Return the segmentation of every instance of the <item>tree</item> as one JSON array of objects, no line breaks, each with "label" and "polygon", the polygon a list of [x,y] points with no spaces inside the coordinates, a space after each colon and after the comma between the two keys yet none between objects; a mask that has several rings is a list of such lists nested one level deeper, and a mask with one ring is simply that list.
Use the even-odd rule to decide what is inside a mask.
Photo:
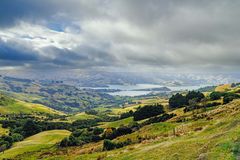
[{"label": "tree", "polygon": [[108,138],[109,137],[113,134],[113,129],[111,128],[107,128],[104,132],[104,137]]},{"label": "tree", "polygon": [[187,104],[187,102],[186,97],[181,94],[178,93],[174,95],[169,99],[169,104],[170,108],[178,108],[182,107]]},{"label": "tree", "polygon": [[240,96],[238,94],[230,93],[226,93],[224,94],[223,103],[226,104],[234,100],[235,99],[240,98]]},{"label": "tree", "polygon": [[26,137],[33,135],[37,133],[41,132],[41,127],[38,125],[32,120],[27,120],[23,127],[24,135]]},{"label": "tree", "polygon": [[110,140],[106,139],[105,138],[103,145],[103,150],[112,150],[116,148],[116,144]]},{"label": "tree", "polygon": [[218,92],[213,92],[209,95],[211,100],[216,100],[221,99],[222,93]]},{"label": "tree", "polygon": [[136,121],[148,118],[159,115],[160,114],[164,113],[164,110],[162,105],[160,104],[157,104],[153,105],[148,105],[141,107],[140,107],[133,113],[134,121]]},{"label": "tree", "polygon": [[204,94],[198,91],[197,92],[195,91],[189,91],[186,96],[187,103],[188,101],[189,103],[189,100],[194,99],[197,101],[195,102],[199,102],[205,97]]},{"label": "tree", "polygon": [[60,142],[60,146],[63,147],[67,147],[68,146],[68,142],[69,140],[67,136],[66,138],[65,138]]}]

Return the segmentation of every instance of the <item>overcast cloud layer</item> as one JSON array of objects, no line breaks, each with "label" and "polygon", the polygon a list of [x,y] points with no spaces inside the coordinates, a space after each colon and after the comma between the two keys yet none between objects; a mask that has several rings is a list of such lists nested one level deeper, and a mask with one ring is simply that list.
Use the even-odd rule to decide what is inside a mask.
[{"label": "overcast cloud layer", "polygon": [[240,1],[235,0],[146,0],[42,0],[0,0],[0,66],[3,68],[19,68],[42,69],[50,68],[73,69],[92,69],[101,68],[106,70],[159,71],[237,71],[240,66],[240,23],[239,19],[240,15]]}]

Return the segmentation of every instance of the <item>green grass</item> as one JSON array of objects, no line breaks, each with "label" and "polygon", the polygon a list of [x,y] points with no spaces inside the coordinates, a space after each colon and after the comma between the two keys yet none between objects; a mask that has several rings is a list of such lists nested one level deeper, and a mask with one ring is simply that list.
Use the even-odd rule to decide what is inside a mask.
[{"label": "green grass", "polygon": [[[102,157],[106,160],[147,160],[151,159],[158,160],[175,160],[177,159],[182,160],[203,159],[216,160],[214,159],[223,160],[235,160],[239,158],[240,154],[240,108],[239,110],[240,100],[236,100],[229,104],[220,106],[206,112],[205,114],[212,119],[201,118],[197,120],[191,120],[184,122],[175,122],[171,121],[162,123],[157,123],[145,126],[138,131],[124,136],[119,137],[113,141],[123,141],[129,138],[133,141],[136,142],[140,136],[146,140],[118,149],[105,152],[96,152],[92,153],[91,149],[97,146],[96,144],[88,145],[89,152],[81,154],[74,154],[80,152],[85,147],[81,148],[74,147],[67,150],[72,154],[66,155],[49,156],[49,159],[68,159],[91,160]],[[181,117],[184,113],[179,111],[177,117]],[[190,118],[192,114],[185,114]],[[200,116],[203,113],[199,113]]]},{"label": "green grass", "polygon": [[[49,148],[53,146],[57,143],[61,141],[64,137],[66,137],[70,135],[70,132],[66,130],[53,130],[49,131],[45,131],[35,135],[28,138],[23,141],[15,143],[11,148],[7,150],[3,153],[0,153],[0,159],[7,158],[14,158],[15,156],[25,154],[29,152],[34,152],[39,151],[43,149]],[[27,157],[26,158],[27,160]]]},{"label": "green grass", "polygon": [[[196,115],[200,117],[193,120],[193,112],[184,113],[182,108],[172,111],[178,115],[167,122],[160,123],[156,123],[149,125],[143,127],[139,130],[130,134],[119,137],[112,141],[119,142],[124,141],[127,139],[132,139],[133,144],[122,148],[109,151],[101,151],[103,142],[93,143],[87,144],[80,147],[70,147],[62,149],[55,148],[51,150],[38,152],[30,155],[34,159],[42,159],[42,155],[44,155],[44,159],[62,159],[93,160],[97,159],[112,160],[152,160],[150,159],[159,160],[188,160],[197,159],[202,160],[206,159],[213,160],[236,160],[240,158],[240,100],[235,100],[229,104],[213,107],[205,112],[200,110]],[[103,122],[100,127],[118,127],[121,125],[126,125],[132,122],[132,117],[113,122]],[[117,111],[113,112],[117,114],[124,109],[134,107],[130,106],[125,108],[121,108]],[[147,100],[143,103],[151,103],[155,100]],[[30,154],[24,154],[21,158],[26,158]],[[184,119],[187,121],[179,122],[176,121],[180,119]]]},{"label": "green grass", "polygon": [[15,102],[2,106],[0,106],[0,113],[3,114],[15,114],[24,113],[28,114],[35,113],[41,113],[58,114],[64,114],[60,112],[43,105],[39,104],[30,103],[21,101],[15,101]]},{"label": "green grass", "polygon": [[132,121],[133,123],[133,117],[129,117],[129,118],[122,119],[117,121],[109,122],[105,122],[99,123],[102,125],[98,126],[104,128],[108,128],[112,127],[117,128],[122,125],[127,125],[131,123]]},{"label": "green grass", "polygon": [[231,88],[231,84],[226,84],[218,86],[215,88],[215,91],[222,92],[229,91]]},{"label": "green grass", "polygon": [[70,120],[71,122],[77,120],[89,119],[93,119],[98,118],[98,116],[86,114],[85,112],[81,112],[83,113],[78,113],[70,116],[67,118],[69,122]]}]

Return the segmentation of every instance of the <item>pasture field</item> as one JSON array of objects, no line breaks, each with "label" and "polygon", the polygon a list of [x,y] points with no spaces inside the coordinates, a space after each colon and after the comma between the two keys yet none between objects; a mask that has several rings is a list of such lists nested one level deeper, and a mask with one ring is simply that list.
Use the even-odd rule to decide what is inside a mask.
[{"label": "pasture field", "polygon": [[[70,132],[66,130],[51,130],[49,131],[45,131],[32,136],[27,138],[24,140],[20,142],[15,143],[11,148],[7,150],[3,153],[0,153],[0,159],[9,158],[13,158],[20,155],[29,153],[34,152],[41,151],[39,150],[50,148],[54,146],[55,144],[59,142],[64,138],[70,135],[71,132]],[[27,160],[27,157],[26,158]]]}]

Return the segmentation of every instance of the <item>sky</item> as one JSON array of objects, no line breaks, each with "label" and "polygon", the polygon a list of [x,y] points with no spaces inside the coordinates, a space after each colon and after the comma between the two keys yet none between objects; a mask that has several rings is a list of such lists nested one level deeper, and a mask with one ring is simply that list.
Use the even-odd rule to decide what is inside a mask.
[{"label": "sky", "polygon": [[240,65],[240,23],[239,19],[240,15],[240,1],[236,0],[153,0],[36,0],[0,0],[0,70],[21,70],[30,69],[35,70],[68,69],[118,71],[132,71],[136,72],[141,71],[178,72],[238,72]]}]

